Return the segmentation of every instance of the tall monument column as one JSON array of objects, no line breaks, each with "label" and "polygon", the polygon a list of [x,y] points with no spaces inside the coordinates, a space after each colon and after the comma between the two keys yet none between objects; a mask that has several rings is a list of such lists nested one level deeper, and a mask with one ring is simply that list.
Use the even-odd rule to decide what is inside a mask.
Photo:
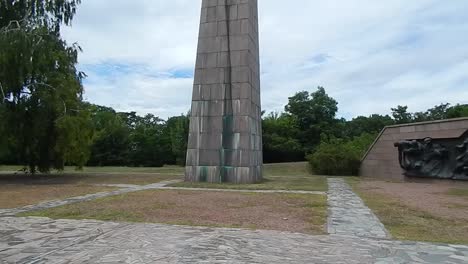
[{"label": "tall monument column", "polygon": [[258,5],[257,0],[202,0],[202,7],[194,81],[185,180],[193,182],[230,183],[254,183],[262,180],[262,141],[260,91],[258,23]]}]

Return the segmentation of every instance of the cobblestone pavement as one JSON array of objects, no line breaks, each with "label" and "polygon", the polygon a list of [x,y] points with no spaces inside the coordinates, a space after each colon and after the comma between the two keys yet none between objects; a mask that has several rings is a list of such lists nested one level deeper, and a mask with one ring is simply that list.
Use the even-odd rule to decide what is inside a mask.
[{"label": "cobblestone pavement", "polygon": [[352,236],[378,238],[390,238],[389,234],[382,223],[380,221],[364,203],[359,196],[354,193],[349,185],[341,178],[329,178],[328,181],[329,188],[328,195],[329,216],[328,217],[328,233],[333,234],[348,235]]},{"label": "cobblestone pavement", "polygon": [[15,218],[5,217],[0,219],[0,259],[5,263],[282,263],[459,263],[468,263],[468,247],[462,246],[435,245],[426,243],[402,242],[383,239],[375,239],[336,235],[318,236],[270,231],[258,231],[235,229],[188,227],[155,224],[135,224],[92,221],[62,220],[52,220],[45,218]]},{"label": "cobblestone pavement", "polygon": [[30,205],[18,208],[8,209],[0,209],[0,217],[10,216],[14,216],[19,213],[30,211],[41,210],[61,206],[69,204],[81,202],[88,201],[109,196],[113,196],[127,193],[132,192],[145,190],[158,189],[166,185],[174,183],[179,182],[179,180],[173,180],[171,181],[165,181],[148,185],[108,185],[110,186],[123,188],[121,189],[112,191],[95,193],[82,196],[68,198],[61,200],[48,201],[44,202],[34,205]]},{"label": "cobblestone pavement", "polygon": [[[329,204],[331,215],[329,225],[332,235],[320,236],[273,231],[257,230],[191,227],[157,224],[137,224],[108,222],[85,220],[54,220],[43,218],[0,217],[0,263],[468,263],[468,246],[395,241],[384,237],[388,235],[383,227],[375,228],[381,224],[344,181],[339,179],[330,179]],[[143,185],[143,189],[156,189],[167,183],[159,183],[151,187]],[[359,224],[358,220],[367,223],[369,227]],[[131,187],[119,191],[129,192]]]}]

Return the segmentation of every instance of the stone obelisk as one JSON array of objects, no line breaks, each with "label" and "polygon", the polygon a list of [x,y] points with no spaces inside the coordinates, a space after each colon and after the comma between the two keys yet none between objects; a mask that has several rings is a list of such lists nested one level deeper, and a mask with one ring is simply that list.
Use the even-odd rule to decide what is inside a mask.
[{"label": "stone obelisk", "polygon": [[258,5],[257,0],[202,0],[202,6],[193,92],[185,180],[193,182],[230,183],[254,183],[262,180],[262,139],[260,93],[258,21]]}]

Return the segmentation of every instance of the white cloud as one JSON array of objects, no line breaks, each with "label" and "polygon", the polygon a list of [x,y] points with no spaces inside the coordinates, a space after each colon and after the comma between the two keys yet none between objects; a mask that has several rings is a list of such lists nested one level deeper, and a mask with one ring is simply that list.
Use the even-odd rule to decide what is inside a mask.
[{"label": "white cloud", "polygon": [[[411,111],[421,111],[441,102],[468,103],[468,50],[466,46],[468,39],[468,2],[464,0],[455,0],[448,2],[432,0],[391,0],[387,1],[359,0],[348,1],[334,0],[325,1],[313,0],[259,0],[262,73],[262,98],[264,110],[270,111],[282,109],[288,97],[300,90],[312,90],[320,84],[340,102],[340,115],[347,117],[377,113],[387,113],[398,104],[409,105]],[[71,42],[78,41],[85,51],[80,58],[81,66],[90,76],[86,83],[86,98],[93,102],[111,106],[123,111],[151,112],[162,117],[179,114],[189,109],[192,86],[191,79],[179,74],[193,71],[197,41],[199,15],[201,0],[97,0],[82,2],[72,28],[64,30],[65,37]],[[127,65],[122,69],[115,69],[111,65]]]}]

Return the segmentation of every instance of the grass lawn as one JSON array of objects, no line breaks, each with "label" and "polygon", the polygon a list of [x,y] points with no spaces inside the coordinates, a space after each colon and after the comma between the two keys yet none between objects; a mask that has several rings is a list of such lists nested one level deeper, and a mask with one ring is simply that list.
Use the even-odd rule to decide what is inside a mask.
[{"label": "grass lawn", "polygon": [[19,216],[39,216],[57,219],[90,219],[131,222],[145,222],[218,227],[237,227],[244,228],[276,230],[317,234],[324,234],[327,214],[326,195],[292,194],[270,194],[248,193],[213,192],[167,190],[151,190],[132,193],[49,209],[43,211],[24,213]]},{"label": "grass lawn", "polygon": [[464,197],[467,197],[468,200],[468,189],[463,189],[454,188],[450,189],[447,193],[449,195]]},{"label": "grass lawn", "polygon": [[116,188],[92,186],[72,185],[0,185],[0,208],[3,209],[20,207],[39,203],[45,201],[61,199],[88,194],[115,190]]},{"label": "grass lawn", "polygon": [[[466,217],[466,210],[468,202],[466,198],[467,189],[453,188],[443,192],[438,192],[433,189],[444,189],[446,186],[437,186],[438,183],[425,184],[413,183],[396,183],[370,182],[356,178],[348,178],[348,182],[352,185],[354,189],[379,218],[392,235],[397,239],[404,240],[438,242],[460,244],[468,244],[468,220]],[[393,193],[387,191],[391,188],[392,190],[400,190],[401,193]],[[458,183],[445,182],[440,183],[453,185]],[[465,186],[463,182],[459,185]]]},{"label": "grass lawn", "polygon": [[225,189],[265,190],[293,190],[316,191],[327,191],[328,187],[326,177],[312,175],[309,168],[308,163],[304,162],[298,163],[266,164],[264,166],[264,179],[261,183],[240,185],[230,184],[193,183],[183,182],[171,185],[173,187],[202,188]]}]

